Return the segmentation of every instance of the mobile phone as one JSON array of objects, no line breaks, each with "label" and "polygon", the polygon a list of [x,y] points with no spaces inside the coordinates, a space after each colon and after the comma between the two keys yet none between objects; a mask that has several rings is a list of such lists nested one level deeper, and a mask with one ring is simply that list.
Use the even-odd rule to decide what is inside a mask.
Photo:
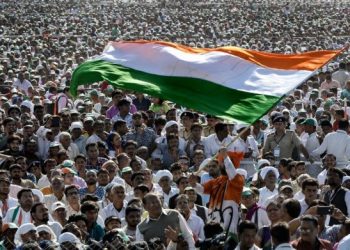
[{"label": "mobile phone", "polygon": [[318,206],[317,209],[317,214],[320,215],[329,215],[333,213],[334,207],[332,206]]}]

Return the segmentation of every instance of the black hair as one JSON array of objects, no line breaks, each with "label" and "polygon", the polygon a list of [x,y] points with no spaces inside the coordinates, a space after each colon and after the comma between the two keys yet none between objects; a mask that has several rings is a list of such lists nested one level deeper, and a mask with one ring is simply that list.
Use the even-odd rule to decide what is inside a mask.
[{"label": "black hair", "polygon": [[250,221],[246,220],[240,223],[238,227],[238,232],[240,236],[244,231],[245,230],[255,230],[256,233],[258,229],[256,224]]}]

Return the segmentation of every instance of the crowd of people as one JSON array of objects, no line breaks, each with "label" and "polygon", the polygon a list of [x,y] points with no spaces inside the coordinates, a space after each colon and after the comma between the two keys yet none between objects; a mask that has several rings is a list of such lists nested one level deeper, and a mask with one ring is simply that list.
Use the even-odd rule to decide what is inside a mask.
[{"label": "crowd of people", "polygon": [[69,87],[73,72],[82,62],[100,53],[109,41],[132,40],[162,40],[198,47],[238,46],[249,49],[288,54],[325,49],[340,49],[350,40],[349,25],[350,2],[346,1],[261,0],[219,1],[81,1],[2,0],[0,6],[0,249],[212,249],[263,250],[304,249],[350,250],[350,131],[349,126],[350,104],[350,58],[347,51],[315,73],[254,124],[239,124],[178,105],[168,100],[126,90],[116,89],[107,82],[98,82],[88,86],[79,86],[77,97],[70,96]]}]

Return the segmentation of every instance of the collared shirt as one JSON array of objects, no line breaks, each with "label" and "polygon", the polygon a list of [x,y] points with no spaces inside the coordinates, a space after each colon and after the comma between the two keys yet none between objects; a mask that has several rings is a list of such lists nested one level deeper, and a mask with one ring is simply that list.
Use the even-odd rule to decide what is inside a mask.
[{"label": "collared shirt", "polygon": [[73,141],[73,143],[75,143],[76,144],[78,148],[80,153],[82,154],[86,154],[86,151],[85,146],[87,145],[86,140],[87,142],[87,138],[85,136],[81,135],[81,136]]},{"label": "collared shirt", "polygon": [[327,170],[325,169],[320,173],[319,173],[317,177],[317,182],[318,180],[319,185],[324,185],[327,178]]},{"label": "collared shirt", "polygon": [[78,211],[74,210],[72,206],[71,207],[69,203],[66,204],[67,218],[68,218],[72,215],[76,214],[80,214],[80,212],[81,214],[80,209]]},{"label": "collared shirt", "polygon": [[4,219],[3,220],[4,223],[14,223],[18,226],[20,226],[23,224],[28,223],[32,223],[32,219],[30,211],[26,212],[20,206],[16,216],[14,218],[14,214],[18,206],[17,206],[8,210],[8,211]]},{"label": "collared shirt", "polygon": [[157,137],[155,131],[150,128],[146,127],[143,127],[141,133],[139,133],[135,130],[133,130],[129,132],[124,136],[125,140],[125,141],[132,140],[136,141],[138,143],[138,147],[145,146],[149,148],[150,148],[155,141]]},{"label": "collared shirt", "polygon": [[330,82],[325,81],[321,83],[320,90],[326,89],[328,90],[334,88],[341,88],[340,83],[338,81],[334,80],[333,80]]},{"label": "collared shirt", "polygon": [[118,114],[112,117],[111,120],[113,123],[117,121],[118,120],[122,120],[126,122],[127,127],[130,127],[128,128],[132,127],[132,113],[129,113],[124,117],[121,116],[119,112]]},{"label": "collared shirt", "polygon": [[193,234],[196,240],[197,239],[203,240],[205,239],[204,230],[204,223],[202,219],[198,216],[194,214],[191,213],[190,217],[186,221]]},{"label": "collared shirt", "polygon": [[315,132],[311,134],[310,134],[307,139],[306,142],[305,147],[309,154],[310,154],[316,149],[320,146],[320,143],[316,132]]},{"label": "collared shirt", "polygon": [[340,83],[343,88],[344,88],[345,85],[348,80],[350,80],[350,73],[345,70],[341,69],[339,69],[339,70],[335,72],[332,74],[332,78]]},{"label": "collared shirt", "polygon": [[190,130],[186,130],[186,129],[185,127],[181,127],[179,131],[179,136],[184,139],[187,140],[188,140],[191,134],[191,131]]},{"label": "collared shirt", "polygon": [[95,134],[93,134],[89,137],[88,137],[86,141],[86,145],[90,144],[91,143],[103,142],[103,141],[98,135],[94,133]]},{"label": "collared shirt", "polygon": [[108,162],[108,159],[102,157],[98,157],[97,159],[97,163],[95,164],[93,164],[88,158],[87,160],[86,167],[85,165],[86,170],[92,170],[90,169],[96,170],[98,171],[107,160]]},{"label": "collared shirt", "polygon": [[246,153],[249,152],[249,148],[253,151],[252,155],[253,157],[257,157],[259,155],[259,151],[257,143],[253,137],[254,136],[248,136],[246,140],[243,139],[239,137],[233,144],[233,148],[234,147],[233,151],[238,152],[242,152]]},{"label": "collared shirt", "polygon": [[12,207],[16,207],[20,204],[18,204],[18,200],[14,198],[10,197],[8,197],[4,203],[1,200],[0,203],[0,210],[1,216],[3,219],[6,215],[9,209],[14,208]]},{"label": "collared shirt", "polygon": [[83,198],[86,194],[90,194],[95,195],[100,199],[98,200],[102,200],[105,194],[105,189],[103,187],[99,186],[97,186],[95,192],[93,193],[88,193],[88,187],[79,189],[79,193],[81,198]]},{"label": "collared shirt", "polygon": [[301,214],[302,216],[309,207],[310,206],[306,203],[305,198],[301,200],[299,200],[299,201],[301,208],[300,216]]},{"label": "collared shirt", "polygon": [[267,201],[269,197],[273,196],[278,194],[278,190],[276,186],[273,191],[270,191],[266,186],[264,187],[259,189],[259,199],[258,203],[260,206],[264,206],[266,199]]},{"label": "collared shirt", "polygon": [[[106,117],[110,119],[111,119],[116,115],[119,113],[119,109],[115,106],[117,105],[114,105],[110,107],[106,112]],[[133,104],[131,104],[130,107],[130,113],[132,113],[132,114],[137,112],[136,106]]]},{"label": "collared shirt", "polygon": [[205,138],[204,142],[205,150],[205,154],[207,158],[214,156],[219,150],[219,149],[224,146],[229,148],[226,149],[229,151],[234,151],[234,146],[232,142],[234,137],[228,136],[221,141],[220,142],[216,134],[213,134]]},{"label": "collared shirt", "polygon": [[337,161],[337,163],[340,162],[347,162],[350,158],[350,138],[345,131],[341,130],[337,130],[336,132],[332,132],[326,135],[321,145],[311,153],[314,154],[319,155],[327,151],[327,154],[332,154],[336,157]]},{"label": "collared shirt", "polygon": [[66,151],[68,155],[69,159],[74,161],[75,157],[80,153],[79,150],[78,146],[74,143],[71,143],[67,150]]},{"label": "collared shirt", "polygon": [[156,189],[156,193],[157,193],[163,196],[164,197],[164,201],[168,206],[169,202],[169,199],[176,194],[180,192],[179,191],[177,188],[171,187],[171,188],[168,194],[163,191],[161,187],[157,187]]},{"label": "collared shirt", "polygon": [[62,196],[61,200],[57,200],[59,199],[53,194],[49,194],[51,195],[44,195],[44,202],[47,206],[50,213],[51,214],[52,214],[52,210],[51,210],[53,203],[57,202],[58,201],[62,202],[63,204],[67,204],[67,201],[65,195]]},{"label": "collared shirt", "polygon": [[[193,237],[191,231],[188,226],[183,216],[179,213],[178,212],[179,225],[181,233],[185,241],[186,240],[187,241],[189,248],[189,250],[195,250],[194,242]],[[139,225],[138,224],[136,231],[136,241],[142,241],[145,239],[144,238],[139,229]],[[166,209],[163,209],[162,211],[162,215],[160,216],[168,216],[168,213]],[[149,216],[145,219],[146,223],[147,223],[151,220],[156,221],[158,221],[154,219],[150,219]],[[170,244],[174,244],[172,241]]]},{"label": "collared shirt", "polygon": [[123,206],[119,212],[115,207],[113,203],[111,203],[104,208],[100,211],[100,214],[103,219],[104,220],[109,217],[112,216],[116,216],[122,220],[123,224],[125,224],[124,217],[125,219],[125,212],[127,205],[127,201],[125,200],[124,199]]}]

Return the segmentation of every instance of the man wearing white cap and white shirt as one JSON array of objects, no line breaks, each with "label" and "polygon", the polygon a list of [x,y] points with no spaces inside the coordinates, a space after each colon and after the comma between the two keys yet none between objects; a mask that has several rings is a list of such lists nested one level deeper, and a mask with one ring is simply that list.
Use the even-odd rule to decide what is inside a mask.
[{"label": "man wearing white cap and white shirt", "polygon": [[76,144],[81,154],[86,154],[86,149],[85,149],[87,137],[83,136],[83,124],[80,122],[73,122],[71,125],[69,130],[70,130],[72,142]]},{"label": "man wearing white cap and white shirt", "polygon": [[276,185],[279,174],[278,170],[274,167],[270,166],[266,166],[268,167],[265,167],[261,170],[260,175],[264,181],[265,182],[265,186],[259,189],[260,194],[258,204],[263,207],[265,201],[270,197],[275,195],[278,194],[278,190]]},{"label": "man wearing white cap and white shirt", "polygon": [[244,154],[244,159],[241,161],[240,168],[247,170],[247,172],[249,176],[253,175],[256,171],[253,162],[254,158],[255,159],[259,156],[259,152],[258,145],[253,136],[250,135],[251,132],[249,128],[248,129],[249,125],[243,124],[239,124],[235,127],[238,134],[239,132],[239,137],[233,144],[233,151],[236,152],[243,152]]},{"label": "man wearing white cap and white shirt", "polygon": [[156,192],[164,197],[164,201],[168,206],[170,197],[171,197],[178,193],[179,191],[178,189],[171,186],[171,184],[173,180],[173,176],[169,170],[159,170],[156,174],[155,178],[154,178],[156,183],[160,186],[156,188]]}]

